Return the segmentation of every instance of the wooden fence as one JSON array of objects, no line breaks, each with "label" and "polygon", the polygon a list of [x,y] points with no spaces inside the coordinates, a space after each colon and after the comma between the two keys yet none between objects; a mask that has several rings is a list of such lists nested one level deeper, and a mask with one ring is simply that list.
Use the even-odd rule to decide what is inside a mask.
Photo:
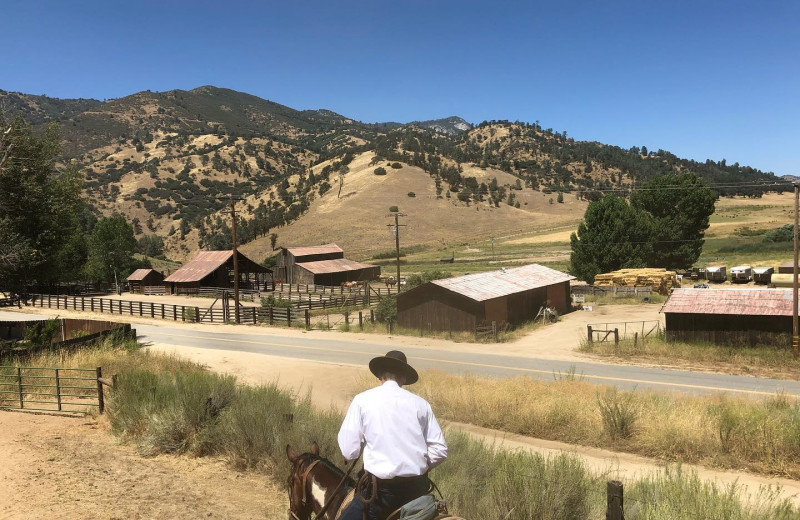
[{"label": "wooden fence", "polygon": [[656,320],[650,321],[619,322],[611,323],[596,323],[587,325],[587,338],[589,343],[598,342],[614,341],[615,345],[618,345],[621,338],[633,338],[636,345],[639,341],[651,336],[655,337],[660,335],[662,329],[660,321]]},{"label": "wooden fence", "polygon": [[593,295],[613,295],[621,297],[630,296],[648,296],[652,294],[653,291],[651,286],[641,287],[630,287],[608,286],[582,285],[576,285],[571,287],[571,293],[574,295],[584,295],[588,294]]},{"label": "wooden fence", "polygon": [[[225,323],[235,319],[235,310],[232,306],[211,308],[129,300],[75,296],[39,294],[33,295],[30,303],[34,306],[71,310],[105,313],[162,319],[175,321],[192,322]],[[261,323],[295,325],[299,324],[307,326],[309,322],[308,311],[302,312],[295,309],[274,307],[239,307],[240,323]]]}]

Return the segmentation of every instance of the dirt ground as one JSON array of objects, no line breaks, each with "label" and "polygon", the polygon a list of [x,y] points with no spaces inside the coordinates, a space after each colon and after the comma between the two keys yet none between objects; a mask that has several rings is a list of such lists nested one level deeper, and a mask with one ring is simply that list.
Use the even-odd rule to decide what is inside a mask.
[{"label": "dirt ground", "polygon": [[0,519],[67,519],[90,518],[133,519],[168,518],[185,519],[208,518],[239,519],[251,518],[284,519],[288,505],[283,490],[266,476],[230,470],[221,460],[176,456],[140,457],[132,446],[119,444],[108,431],[105,421],[86,417],[76,418],[13,412],[0,412],[0,471]]}]

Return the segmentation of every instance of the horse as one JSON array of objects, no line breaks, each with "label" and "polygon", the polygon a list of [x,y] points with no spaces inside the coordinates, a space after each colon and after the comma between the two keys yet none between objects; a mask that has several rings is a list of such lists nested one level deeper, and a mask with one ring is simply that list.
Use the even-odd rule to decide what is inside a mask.
[{"label": "horse", "polygon": [[[355,497],[356,481],[329,460],[320,456],[318,443],[313,442],[309,452],[298,454],[290,445],[286,445],[286,455],[292,465],[287,482],[290,509],[288,520],[310,520],[313,512],[315,519],[337,520]],[[448,514],[445,509],[431,520],[465,520],[462,518]],[[389,516],[387,520],[396,520],[399,516],[399,509]]]}]

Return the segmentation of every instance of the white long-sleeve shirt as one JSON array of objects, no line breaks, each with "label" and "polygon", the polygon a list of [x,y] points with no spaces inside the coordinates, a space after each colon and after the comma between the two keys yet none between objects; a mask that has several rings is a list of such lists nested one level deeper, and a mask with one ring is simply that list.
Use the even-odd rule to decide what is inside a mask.
[{"label": "white long-sleeve shirt", "polygon": [[394,381],[387,381],[382,385],[355,396],[348,410],[338,435],[339,446],[345,459],[352,460],[357,457],[363,443],[364,447],[363,459],[365,470],[382,479],[387,479],[402,476],[420,476],[441,463],[447,456],[447,447],[441,429],[436,420],[429,403],[420,397],[402,388]]}]

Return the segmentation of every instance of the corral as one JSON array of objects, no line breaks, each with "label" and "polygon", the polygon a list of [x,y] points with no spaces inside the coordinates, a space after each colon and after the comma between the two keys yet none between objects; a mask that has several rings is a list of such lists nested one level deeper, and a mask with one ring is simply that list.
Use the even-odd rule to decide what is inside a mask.
[{"label": "corral", "polygon": [[549,306],[562,314],[570,309],[570,298],[569,281],[575,277],[537,264],[526,266],[432,281],[398,295],[398,324],[403,327],[441,331],[473,331],[480,325],[495,322],[499,325],[515,325],[534,318],[542,307]]}]

